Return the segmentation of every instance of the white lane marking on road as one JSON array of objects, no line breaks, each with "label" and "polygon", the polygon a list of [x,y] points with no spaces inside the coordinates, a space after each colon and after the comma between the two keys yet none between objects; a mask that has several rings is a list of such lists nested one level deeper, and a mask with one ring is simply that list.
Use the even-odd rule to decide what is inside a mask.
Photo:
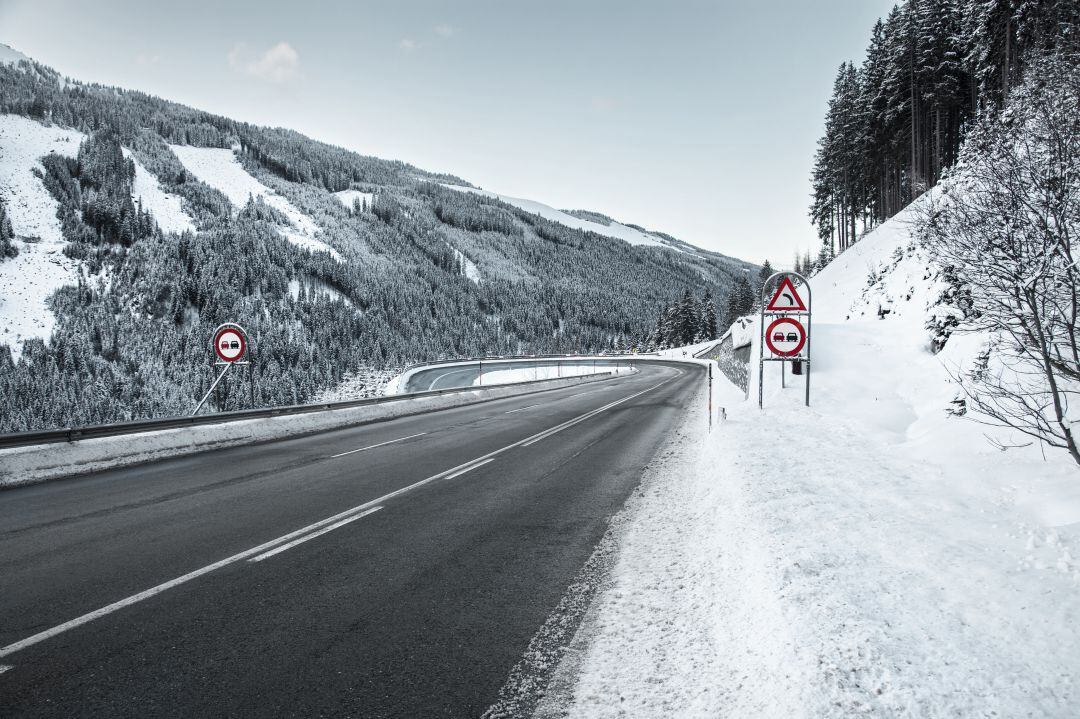
[{"label": "white lane marking on road", "polygon": [[669,381],[669,379],[635,394],[610,403],[590,412],[551,428],[523,441],[521,446],[526,447],[549,437],[561,431],[586,420],[618,405],[633,399],[652,390]]},{"label": "white lane marking on road", "polygon": [[672,377],[644,390],[568,421],[464,463],[307,526],[181,576],[120,600],[4,647],[0,648],[1,658],[132,605],[221,568],[262,553],[276,546],[384,503],[394,498],[433,482],[451,476],[457,476],[503,453],[520,446],[528,446],[557,432],[652,390],[676,378]]},{"label": "white lane marking on road", "polygon": [[331,458],[336,458],[392,444],[400,442],[417,437],[423,436],[427,434],[427,431],[404,437],[348,451],[333,455],[331,455]]},{"label": "white lane marking on road", "polygon": [[340,527],[381,510],[382,506],[378,506],[355,515],[346,518],[312,533],[301,537],[256,556],[248,559],[248,562],[258,562],[266,559],[300,544],[332,531]]},{"label": "white lane marking on road", "polygon": [[540,406],[540,404],[534,404],[530,405],[505,412],[506,413],[514,413],[519,412],[536,407]]},{"label": "white lane marking on road", "polygon": [[445,476],[446,479],[450,479],[454,478],[494,461],[494,457],[482,461],[476,462],[451,474]]},{"label": "white lane marking on road", "polygon": [[12,665],[0,665],[0,674],[1,674],[14,668]]}]

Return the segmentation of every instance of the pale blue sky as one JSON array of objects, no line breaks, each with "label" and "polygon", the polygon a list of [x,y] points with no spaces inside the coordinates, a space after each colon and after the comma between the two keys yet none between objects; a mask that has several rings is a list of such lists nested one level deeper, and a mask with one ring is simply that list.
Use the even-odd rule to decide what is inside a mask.
[{"label": "pale blue sky", "polygon": [[590,209],[670,234],[701,246],[759,262],[767,257],[787,265],[795,249],[817,247],[814,232],[806,220],[812,155],[836,69],[844,59],[861,59],[874,19],[888,12],[892,0],[672,1],[668,2],[463,0],[456,1],[284,2],[0,0],[0,40],[74,78],[142,90],[240,120],[293,128],[315,138],[370,154],[456,174],[483,188],[560,207]]}]

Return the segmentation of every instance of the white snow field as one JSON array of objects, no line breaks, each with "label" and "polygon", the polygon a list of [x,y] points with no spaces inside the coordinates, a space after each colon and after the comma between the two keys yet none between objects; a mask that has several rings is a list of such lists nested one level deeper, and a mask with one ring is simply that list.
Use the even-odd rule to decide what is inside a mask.
[{"label": "white snow field", "polygon": [[633,245],[652,245],[685,252],[682,248],[673,246],[658,236],[615,222],[610,225],[606,225],[579,218],[545,204],[531,200],[511,197],[488,191],[458,185],[444,184],[442,186],[453,190],[472,193],[499,200],[533,214],[537,214],[544,218],[572,228],[591,232],[625,241]]},{"label": "white snow field", "polygon": [[282,213],[288,218],[290,226],[281,230],[288,241],[297,246],[313,252],[326,251],[338,261],[343,261],[341,256],[336,250],[315,236],[321,231],[316,223],[285,198],[261,183],[244,169],[232,149],[169,145],[171,149],[186,169],[200,181],[222,192],[236,208],[244,207],[249,198],[262,197],[264,202]]},{"label": "white snow field", "polygon": [[374,201],[374,194],[351,189],[332,193],[346,208],[352,210],[357,200],[370,211]]},{"label": "white snow field", "polygon": [[192,219],[182,208],[182,199],[177,195],[165,192],[161,187],[157,178],[136,160],[129,150],[123,149],[124,157],[132,159],[135,165],[135,176],[132,189],[132,198],[137,207],[141,203],[143,209],[151,214],[163,232],[172,233],[195,232],[196,228]]},{"label": "white snow field", "polygon": [[[764,410],[758,411],[754,386],[749,400],[716,372],[716,400],[729,417],[708,435],[702,414],[692,416],[672,447],[662,453],[618,524],[619,557],[556,675],[572,676],[541,705],[540,716],[607,717],[1075,717],[1080,703],[1080,473],[1064,451],[1031,446],[1000,452],[984,435],[1009,444],[1016,436],[946,413],[957,391],[948,371],[969,362],[981,344],[980,337],[954,335],[940,354],[931,354],[925,319],[938,310],[938,283],[918,250],[909,250],[911,209],[872,232],[814,278],[812,406],[804,407],[801,380],[781,390],[778,366],[767,366]],[[869,273],[881,278],[867,288]]]},{"label": "white snow field", "polygon": [[0,191],[15,233],[19,256],[0,261],[0,344],[7,344],[17,360],[26,339],[41,338],[48,342],[56,320],[46,301],[59,287],[77,282],[79,264],[63,254],[64,240],[56,213],[58,204],[33,170],[45,171],[39,159],[52,152],[72,157],[76,156],[84,135],[76,131],[47,126],[21,116],[2,114],[0,118]]},{"label": "white snow field", "polygon": [[0,64],[13,65],[18,63],[24,60],[33,62],[29,57],[5,44],[0,43]]},{"label": "white snow field", "polygon": [[454,254],[462,275],[475,284],[479,284],[481,280],[481,275],[477,266],[462,252],[448,243],[446,243]]}]

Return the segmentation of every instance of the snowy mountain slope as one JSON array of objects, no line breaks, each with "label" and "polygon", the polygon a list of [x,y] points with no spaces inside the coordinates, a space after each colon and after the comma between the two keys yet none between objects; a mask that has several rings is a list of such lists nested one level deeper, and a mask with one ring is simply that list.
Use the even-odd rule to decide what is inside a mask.
[{"label": "snowy mountain slope", "polygon": [[479,284],[481,280],[481,275],[476,265],[459,250],[448,243],[446,243],[453,253],[460,268],[461,274],[475,284]]},{"label": "snowy mountain slope", "polygon": [[332,193],[345,207],[351,210],[358,200],[369,209],[372,207],[374,200],[374,193],[365,192],[352,189]]},{"label": "snowy mountain slope", "polygon": [[[219,410],[302,403],[340,384],[421,361],[491,353],[591,352],[624,349],[651,330],[656,310],[690,287],[711,292],[720,307],[737,281],[755,268],[737,259],[693,248],[655,232],[644,246],[581,230],[475,194],[446,189],[440,183],[469,184],[459,178],[357,153],[283,129],[251,125],[138,92],[65,80],[44,65],[0,64],[0,114],[13,113],[29,123],[48,116],[53,127],[93,127],[84,163],[48,162],[48,180],[58,202],[46,214],[55,230],[55,209],[64,217],[65,243],[56,246],[58,263],[77,256],[92,276],[78,291],[48,292],[75,279],[74,270],[62,274],[27,305],[19,281],[0,286],[6,309],[18,304],[35,334],[51,336],[50,345],[28,357],[14,337],[30,330],[0,332],[0,345],[10,336],[15,345],[16,366],[0,376],[0,428],[11,431],[169,415],[185,411],[205,393],[205,335],[223,320],[238,321],[249,330],[264,361],[251,365],[247,392],[225,392],[217,400]],[[139,162],[133,184],[124,175],[120,153]],[[128,193],[136,198],[164,233],[127,205]],[[607,228],[609,220],[583,211],[565,213]],[[40,325],[46,295],[57,316],[52,324]],[[0,263],[8,274],[32,255]],[[655,241],[666,241],[685,252],[659,252]],[[366,212],[351,211],[355,198],[371,201]],[[34,148],[19,165],[29,167],[40,157]],[[246,207],[253,194],[262,206]]]},{"label": "snowy mountain slope", "polygon": [[5,44],[0,43],[0,64],[13,65],[23,61],[27,61],[32,62],[31,58]]},{"label": "snowy mountain slope", "polygon": [[246,171],[240,163],[234,151],[229,149],[171,145],[170,148],[187,170],[202,182],[221,191],[236,208],[244,207],[249,198],[262,198],[267,204],[283,213],[288,219],[291,226],[283,229],[283,234],[294,245],[314,252],[325,251],[340,262],[343,258],[337,251],[316,237],[321,230],[316,223],[285,198],[264,185]]},{"label": "snowy mountain slope", "polygon": [[123,154],[135,163],[135,176],[132,189],[132,198],[137,207],[141,204],[143,211],[150,212],[163,232],[172,233],[195,232],[196,228],[192,219],[182,208],[182,201],[179,196],[165,192],[161,187],[157,177],[148,171],[126,148]]},{"label": "snowy mountain slope", "polygon": [[20,116],[0,114],[0,195],[3,199],[15,233],[19,255],[0,262],[0,343],[7,343],[17,358],[25,340],[34,337],[49,341],[56,320],[47,302],[50,295],[61,286],[76,283],[78,275],[78,263],[63,254],[64,240],[56,213],[57,203],[34,172],[43,170],[39,158],[53,152],[72,157],[76,156],[84,135],[76,131],[47,126]]},{"label": "snowy mountain slope", "polygon": [[682,252],[693,252],[695,249],[685,243],[671,241],[666,239],[617,222],[603,224],[578,217],[536,201],[511,197],[480,189],[444,183],[444,187],[454,190],[476,194],[501,201],[525,211],[571,228],[594,233],[622,240],[634,245],[654,246],[667,248]]},{"label": "snowy mountain slope", "polygon": [[729,417],[709,435],[700,421],[671,457],[690,457],[649,478],[627,510],[614,573],[570,650],[574,679],[545,716],[606,717],[626,716],[897,717],[1072,716],[1080,698],[1074,677],[1080,676],[1080,561],[1080,484],[1067,453],[1028,445],[1002,452],[986,440],[1018,444],[1012,433],[949,414],[957,389],[951,376],[974,359],[984,338],[955,333],[935,356],[927,323],[943,310],[943,284],[911,237],[911,222],[925,198],[858,242],[811,280],[814,304],[811,407],[803,407],[803,383],[789,374],[782,390],[778,365],[766,365],[764,410],[758,410],[754,385],[748,401],[717,372],[716,400]]}]

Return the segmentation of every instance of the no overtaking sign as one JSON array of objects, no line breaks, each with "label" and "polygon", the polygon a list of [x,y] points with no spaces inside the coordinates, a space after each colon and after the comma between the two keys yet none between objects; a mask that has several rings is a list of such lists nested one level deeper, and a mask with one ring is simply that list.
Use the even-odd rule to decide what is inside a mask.
[{"label": "no overtaking sign", "polygon": [[[763,402],[764,363],[768,361],[781,361],[781,383],[784,384],[784,363],[789,361],[798,363],[792,372],[797,372],[801,365],[805,365],[805,405],[809,405],[811,302],[811,293],[808,280],[798,273],[780,273],[773,274],[763,285],[761,302],[758,387],[760,408]],[[775,282],[776,289],[767,303],[765,293]]]}]

